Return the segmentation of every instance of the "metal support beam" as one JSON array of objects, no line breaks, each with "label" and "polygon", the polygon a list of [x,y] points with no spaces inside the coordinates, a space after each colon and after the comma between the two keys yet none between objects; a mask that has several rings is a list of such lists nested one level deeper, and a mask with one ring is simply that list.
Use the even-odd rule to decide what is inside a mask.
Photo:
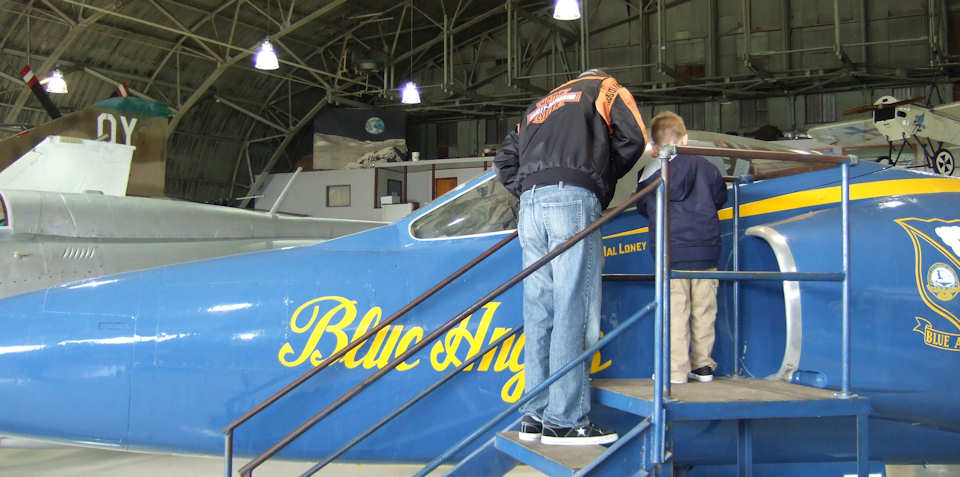
[{"label": "metal support beam", "polygon": [[744,419],[737,420],[738,426],[737,449],[738,449],[737,456],[738,469],[737,473],[738,477],[752,477],[753,473],[752,430],[751,421]]},{"label": "metal support beam", "polygon": [[[313,116],[328,104],[328,99],[323,99],[314,106],[297,124],[288,134],[280,145],[275,151],[264,167],[263,171],[251,186],[248,195],[254,195],[258,192],[270,170],[275,164],[290,143],[299,131],[306,125],[311,123]],[[243,200],[239,206],[241,208],[245,208],[250,199]]]},{"label": "metal support beam", "polygon": [[282,126],[244,108],[218,95],[215,98],[216,102],[229,107],[258,121],[282,132],[289,135],[289,129]]},{"label": "metal support beam", "polygon": [[750,0],[742,0],[742,19],[744,58],[744,64],[748,69],[752,68],[751,55],[751,36],[752,28],[751,5]]},{"label": "metal support beam", "polygon": [[584,71],[591,67],[590,61],[589,48],[589,0],[582,0],[581,4],[580,33],[580,71]]},{"label": "metal support beam", "polygon": [[[56,47],[38,69],[33,70],[39,74],[44,74],[50,71],[56,64],[67,49],[74,44],[78,36],[89,26],[95,23],[104,17],[110,11],[98,11],[82,21],[73,24],[66,35],[60,39]],[[13,106],[5,118],[4,123],[14,123],[22,110],[28,99],[33,95],[29,88],[23,88],[15,101]],[[120,3],[116,3],[117,8],[123,5]]]},{"label": "metal support beam", "polygon": [[706,45],[707,53],[705,59],[705,68],[707,76],[715,76],[719,70],[719,45],[718,22],[718,0],[707,0],[708,15],[707,22],[707,34]]},{"label": "metal support beam", "polygon": [[[155,0],[148,0],[154,7],[173,22],[179,28],[185,31],[189,30],[186,26],[181,23],[177,18]],[[215,52],[205,43],[194,38],[191,38],[192,40],[218,62],[223,61],[223,58]]]},{"label": "metal support beam", "polygon": [[[791,12],[791,0],[781,0],[781,15],[782,37],[782,49],[785,51],[789,51],[792,47],[792,35]],[[792,67],[792,55],[786,54],[784,57],[784,70],[789,71]]]},{"label": "metal support beam", "polygon": [[860,5],[860,20],[861,40],[863,44],[861,47],[861,62],[864,66],[865,70],[869,71],[870,67],[869,54],[869,34],[868,21],[869,23],[868,10],[868,0],[861,0]]},{"label": "metal support beam", "polygon": [[[121,81],[116,80],[94,70],[88,67],[84,67],[83,71],[93,77],[101,80],[113,86],[115,86],[121,83]],[[159,102],[160,101],[128,86],[128,89],[133,95],[141,98]]]},{"label": "metal support beam", "polygon": [[[218,63],[217,68],[209,74],[197,89],[179,108],[178,112],[171,121],[170,129],[175,130],[184,116],[206,93],[209,89],[229,67],[234,65],[254,52],[252,48],[244,48],[214,39],[204,37],[195,33],[159,24],[106,9],[89,5],[80,0],[63,0],[61,1],[97,11],[98,19],[104,15],[108,14],[134,22],[144,24],[155,28],[190,37],[197,40],[226,47],[237,51],[233,56],[229,56],[225,61]],[[276,39],[280,39],[316,19],[345,4],[349,0],[332,0],[331,2],[303,17],[296,22],[281,29],[272,37]],[[316,70],[322,74],[327,72]]]},{"label": "metal support beam", "polygon": [[[451,31],[453,34],[458,33],[495,15],[502,14],[506,7],[506,3],[504,6],[494,8],[474,17],[455,27]],[[390,66],[396,66],[410,57],[421,53],[429,49],[438,43],[442,41],[442,36],[437,36],[436,38],[422,43],[409,51],[396,57],[390,62]]]},{"label": "metal support beam", "polygon": [[657,23],[658,23],[657,42],[657,63],[660,70],[662,73],[662,66],[666,63],[664,58],[666,47],[665,36],[664,32],[665,26],[664,16],[665,16],[664,0],[658,0]]}]

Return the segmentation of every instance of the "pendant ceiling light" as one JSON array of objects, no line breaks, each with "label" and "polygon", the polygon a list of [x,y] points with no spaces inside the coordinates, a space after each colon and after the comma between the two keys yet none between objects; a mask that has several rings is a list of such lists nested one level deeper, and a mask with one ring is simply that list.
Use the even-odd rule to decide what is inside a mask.
[{"label": "pendant ceiling light", "polygon": [[559,20],[575,20],[581,18],[580,8],[578,0],[556,0],[555,9],[553,14],[553,18]]},{"label": "pendant ceiling light", "polygon": [[256,54],[255,59],[255,68],[262,70],[275,70],[279,68],[278,58],[272,45],[268,40],[264,40]]},{"label": "pendant ceiling light", "polygon": [[50,77],[45,80],[45,88],[47,92],[57,94],[64,94],[68,93],[67,85],[60,70],[56,69],[51,73]]},{"label": "pendant ceiling light", "polygon": [[415,83],[411,81],[406,83],[403,87],[401,91],[401,102],[404,104],[419,104],[421,101],[419,91]]},{"label": "pendant ceiling light", "polygon": [[421,100],[418,88],[412,80],[413,70],[413,11],[413,0],[410,0],[410,74],[411,80],[404,84],[404,85],[401,89],[401,103],[406,104],[419,104]]}]

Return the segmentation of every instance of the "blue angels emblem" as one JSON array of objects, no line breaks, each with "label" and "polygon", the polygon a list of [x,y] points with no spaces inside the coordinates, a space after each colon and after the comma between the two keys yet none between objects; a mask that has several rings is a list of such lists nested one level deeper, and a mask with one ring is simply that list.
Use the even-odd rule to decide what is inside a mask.
[{"label": "blue angels emblem", "polygon": [[[915,258],[914,274],[918,292],[924,303],[930,310],[951,323],[960,332],[960,301],[957,297],[960,292],[960,280],[958,276],[960,265],[960,220],[904,218],[895,220],[907,232],[914,246]],[[913,330],[923,335],[925,344],[938,349],[954,351],[960,351],[960,333],[942,331],[935,328],[930,319],[916,316],[916,325]]]}]

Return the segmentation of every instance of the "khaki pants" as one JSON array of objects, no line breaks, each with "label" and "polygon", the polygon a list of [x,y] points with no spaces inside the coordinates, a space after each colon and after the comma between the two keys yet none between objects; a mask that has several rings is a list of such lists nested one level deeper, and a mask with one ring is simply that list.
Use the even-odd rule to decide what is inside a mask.
[{"label": "khaki pants", "polygon": [[670,310],[671,380],[686,382],[688,372],[706,365],[715,370],[717,363],[710,357],[715,339],[715,321],[717,310],[717,295],[718,279],[670,279]]}]

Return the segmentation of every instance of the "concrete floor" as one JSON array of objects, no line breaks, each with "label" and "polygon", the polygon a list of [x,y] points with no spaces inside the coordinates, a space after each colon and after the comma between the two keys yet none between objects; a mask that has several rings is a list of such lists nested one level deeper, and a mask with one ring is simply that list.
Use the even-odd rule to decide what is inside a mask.
[{"label": "concrete floor", "polygon": [[[138,453],[73,447],[60,447],[44,449],[0,449],[0,477],[64,477],[87,476],[110,477],[128,476],[145,477],[205,477],[223,475],[223,458],[195,456]],[[410,477],[423,466],[413,465],[330,464],[315,476],[361,477]],[[298,476],[312,465],[305,462],[271,461],[265,463],[254,472],[254,476]],[[525,465],[508,473],[509,477],[530,477],[543,475]],[[451,466],[444,466],[429,474],[432,477],[441,475]],[[244,464],[249,460],[235,459],[235,471]]]},{"label": "concrete floor", "polygon": [[[223,474],[222,460],[214,457],[150,454],[81,448],[62,447],[46,449],[0,449],[0,477],[60,477],[93,476],[103,477],[122,476],[152,477],[156,476],[199,477],[217,476]],[[419,470],[420,466],[406,465],[332,464],[315,475],[322,476],[363,477],[407,477]],[[913,466],[889,465],[887,469],[887,477],[943,477],[960,475],[960,466],[953,465]],[[254,472],[256,476],[286,476],[299,475],[311,465],[303,462],[269,461]],[[529,477],[543,475],[525,465],[509,472],[508,477]],[[431,473],[431,477],[440,475],[450,466],[445,466]],[[238,460],[234,463],[238,467],[247,461]]]}]

